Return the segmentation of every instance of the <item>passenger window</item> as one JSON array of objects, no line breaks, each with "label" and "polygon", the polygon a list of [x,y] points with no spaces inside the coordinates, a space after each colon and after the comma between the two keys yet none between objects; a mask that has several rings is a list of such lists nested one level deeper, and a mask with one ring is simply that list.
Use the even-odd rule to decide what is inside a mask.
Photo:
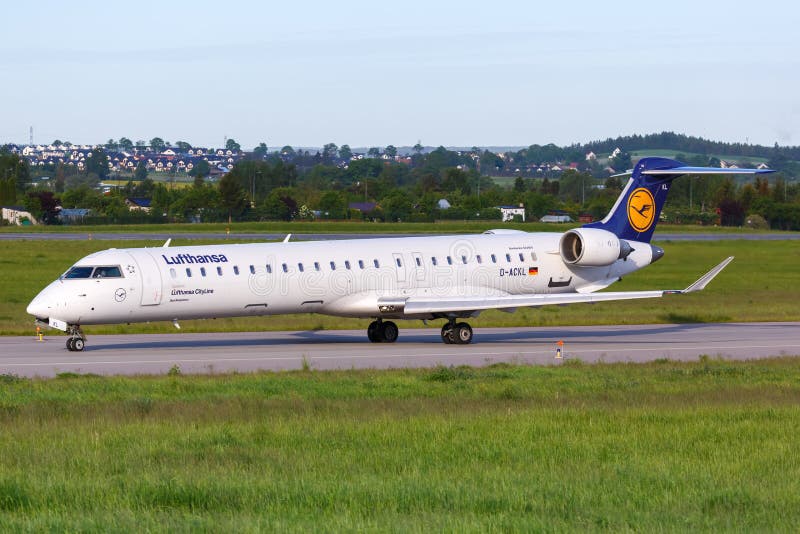
[{"label": "passenger window", "polygon": [[233,269],[233,270],[235,274],[236,275],[240,275],[238,266],[234,266]]},{"label": "passenger window", "polygon": [[359,268],[363,270],[365,267],[363,260],[358,260],[358,262]]},{"label": "passenger window", "polygon": [[204,267],[201,267],[200,270],[201,276],[205,277],[206,275],[206,271]]},{"label": "passenger window", "polygon": [[482,259],[481,255],[477,255],[476,258],[478,264],[480,264],[482,263]]},{"label": "passenger window", "polygon": [[351,265],[349,261],[350,260],[345,260],[344,264],[346,269],[349,270],[351,269]]},{"label": "passenger window", "polygon": [[282,265],[282,269],[284,273],[288,273],[288,267],[286,263],[283,263]]},{"label": "passenger window", "polygon": [[523,253],[519,253],[519,256],[520,262],[524,262],[524,257]]},{"label": "passenger window", "polygon": [[508,254],[507,252],[506,257],[507,262],[511,263],[511,257],[509,253]]},{"label": "passenger window", "polygon": [[252,265],[249,266],[250,272],[251,274],[255,274],[255,267]]},{"label": "passenger window", "polygon": [[535,252],[531,252],[531,257],[532,261],[537,261],[536,253]]},{"label": "passenger window", "polygon": [[396,259],[396,263],[397,267],[402,267],[402,263],[400,258],[398,257],[399,258],[394,258]]},{"label": "passenger window", "polygon": [[269,275],[270,274],[272,273],[272,269],[271,264],[266,264],[266,271]]},{"label": "passenger window", "polygon": [[314,267],[316,271],[320,271],[320,266],[319,262],[314,261]]},{"label": "passenger window", "polygon": [[467,262],[467,257],[464,255],[461,256],[462,262],[464,264],[468,263]]},{"label": "passenger window", "polygon": [[299,272],[304,272],[304,267],[302,263],[300,263],[302,262],[298,263],[298,268]]},{"label": "passenger window", "polygon": [[496,255],[495,254],[491,254],[491,259],[492,263],[497,263]]},{"label": "passenger window", "polygon": [[374,259],[373,262],[375,268],[379,268],[380,266],[378,259]]},{"label": "passenger window", "polygon": [[416,265],[419,267],[421,267],[421,261],[420,257],[415,257]]},{"label": "passenger window", "polygon": [[170,272],[171,278],[175,279],[177,275],[176,270],[174,268],[170,268]]},{"label": "passenger window", "polygon": [[437,258],[434,256],[431,257],[432,265],[435,266],[437,265]]},{"label": "passenger window", "polygon": [[330,267],[332,271],[335,271],[336,269],[336,265],[334,261],[330,261]]},{"label": "passenger window", "polygon": [[186,274],[188,278],[191,278],[192,276],[192,272],[190,268],[186,268]]},{"label": "passenger window", "polygon": [[219,276],[222,276],[222,267],[218,265],[216,269]]},{"label": "passenger window", "polygon": [[450,265],[452,265],[452,260],[451,256],[447,256],[446,259],[447,259],[447,263]]}]

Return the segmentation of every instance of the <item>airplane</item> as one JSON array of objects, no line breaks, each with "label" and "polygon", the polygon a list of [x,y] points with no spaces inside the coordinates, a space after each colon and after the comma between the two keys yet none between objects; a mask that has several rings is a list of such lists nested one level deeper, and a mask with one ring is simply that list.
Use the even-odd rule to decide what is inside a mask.
[{"label": "airplane", "polygon": [[638,160],[624,189],[605,219],[563,232],[527,232],[508,229],[490,230],[478,235],[452,235],[298,242],[258,243],[170,247],[170,239],[162,247],[100,250],[79,260],[33,299],[26,310],[37,323],[66,332],[69,351],[83,351],[86,339],[81,326],[171,320],[178,329],[180,320],[245,316],[262,316],[308,312],[368,319],[367,338],[372,342],[395,342],[399,335],[395,319],[445,320],[440,336],[446,344],[467,344],[473,341],[473,330],[465,320],[491,308],[513,313],[518,308],[660,297],[666,294],[686,294],[701,290],[734,258],[727,258],[684,290],[598,292],[624,277],[662,258],[664,250],[650,242],[673,179],[683,175],[764,173],[772,170],[691,167],[673,159],[649,157]]}]

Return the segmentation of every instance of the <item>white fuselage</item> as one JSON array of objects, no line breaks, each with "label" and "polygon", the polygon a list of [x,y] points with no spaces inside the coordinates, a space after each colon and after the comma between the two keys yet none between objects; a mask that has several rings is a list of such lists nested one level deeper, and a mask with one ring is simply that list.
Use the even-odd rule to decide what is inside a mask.
[{"label": "white fuselage", "polygon": [[[105,250],[80,259],[73,267],[94,267],[95,277],[61,277],[46,288],[31,302],[27,312],[41,319],[54,319],[68,324],[81,325],[312,312],[355,317],[430,318],[435,315],[416,316],[403,314],[402,300],[413,297],[494,297],[510,295],[598,291],[622,276],[649,265],[653,259],[650,245],[635,246],[626,260],[618,260],[603,267],[583,267],[566,264],[559,253],[560,233],[497,232],[471,235],[196,246]],[[119,267],[119,276],[98,275],[97,267]],[[382,306],[388,302],[399,306]]]}]

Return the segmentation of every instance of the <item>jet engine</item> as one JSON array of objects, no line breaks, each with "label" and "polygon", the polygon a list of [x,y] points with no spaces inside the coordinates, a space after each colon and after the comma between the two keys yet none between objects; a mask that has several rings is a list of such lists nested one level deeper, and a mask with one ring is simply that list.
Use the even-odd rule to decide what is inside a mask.
[{"label": "jet engine", "polygon": [[628,242],[620,239],[614,234],[606,230],[589,228],[578,228],[565,232],[560,241],[560,253],[564,263],[582,266],[607,266],[619,259],[625,259],[633,250]]}]

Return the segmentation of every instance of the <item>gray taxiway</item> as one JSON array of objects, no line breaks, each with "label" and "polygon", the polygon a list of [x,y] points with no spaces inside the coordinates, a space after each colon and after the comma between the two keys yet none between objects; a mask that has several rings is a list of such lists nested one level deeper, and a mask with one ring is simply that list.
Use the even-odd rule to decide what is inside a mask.
[{"label": "gray taxiway", "polygon": [[[124,375],[165,373],[176,364],[185,373],[243,372],[298,369],[306,365],[314,369],[387,368],[469,365],[479,366],[500,362],[510,362],[545,365],[576,359],[588,362],[643,362],[657,359],[694,360],[703,355],[733,359],[748,359],[800,355],[800,323],[753,323],[635,325],[576,327],[476,328],[472,345],[446,345],[441,342],[438,329],[402,329],[399,341],[393,344],[375,344],[367,342],[365,330],[186,334],[90,335],[84,352],[69,352],[65,347],[66,336],[48,330],[41,343],[34,337],[0,337],[0,374],[49,377],[64,372]],[[555,358],[558,340],[563,340],[562,359]]]}]

